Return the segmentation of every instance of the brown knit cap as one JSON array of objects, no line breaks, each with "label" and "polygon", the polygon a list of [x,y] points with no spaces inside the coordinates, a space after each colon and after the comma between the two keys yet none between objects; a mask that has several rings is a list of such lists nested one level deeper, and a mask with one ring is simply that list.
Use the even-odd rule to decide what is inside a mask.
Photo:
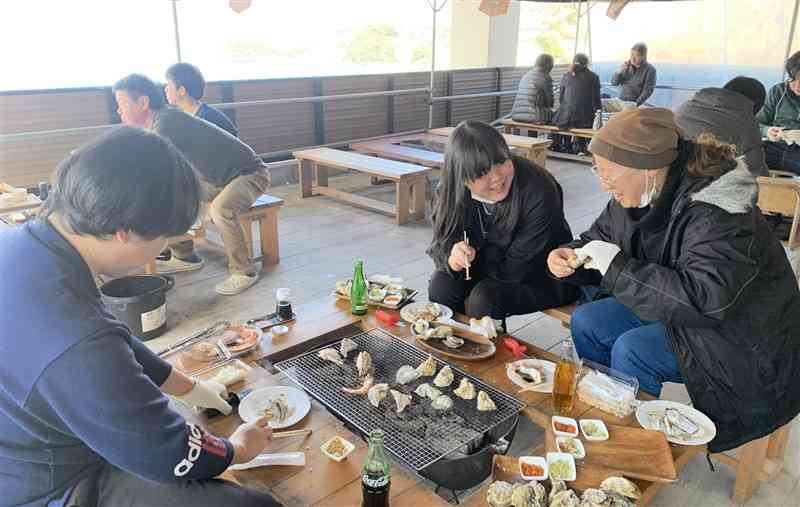
[{"label": "brown knit cap", "polygon": [[595,134],[588,148],[591,153],[626,167],[637,169],[656,169],[670,165],[677,157],[678,138],[683,134],[680,128],[676,123],[673,112],[663,108],[635,108],[618,113]]}]

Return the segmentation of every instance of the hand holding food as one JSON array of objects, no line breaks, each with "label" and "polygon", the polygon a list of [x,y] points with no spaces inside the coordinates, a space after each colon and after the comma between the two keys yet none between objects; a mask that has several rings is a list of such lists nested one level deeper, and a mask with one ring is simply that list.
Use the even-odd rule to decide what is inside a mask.
[{"label": "hand holding food", "polygon": [[191,390],[178,398],[194,406],[202,408],[212,408],[218,410],[227,416],[231,412],[232,408],[226,400],[227,396],[227,392],[225,386],[213,380],[197,380]]},{"label": "hand holding food", "polygon": [[783,128],[775,126],[770,126],[767,131],[767,136],[769,140],[773,142],[777,142],[781,139]]},{"label": "hand holding food", "polygon": [[601,275],[605,275],[612,261],[621,250],[617,245],[599,240],[593,240],[581,248],[574,250],[579,259],[586,256],[588,259],[584,267],[588,269],[594,269],[600,271]]},{"label": "hand holding food", "polygon": [[234,432],[229,439],[234,448],[234,456],[232,464],[246,463],[252,460],[262,452],[266,448],[270,441],[272,436],[272,430],[269,426],[269,419],[265,417],[251,423],[246,423],[239,426]]},{"label": "hand holding food", "polygon": [[460,272],[473,262],[476,256],[476,250],[462,241],[454,244],[451,250],[450,256],[448,260],[448,263],[451,269],[456,272]]},{"label": "hand holding food", "polygon": [[550,252],[547,259],[548,267],[551,273],[558,278],[563,278],[572,275],[578,267],[573,267],[579,259],[574,250],[570,248],[559,248]]}]

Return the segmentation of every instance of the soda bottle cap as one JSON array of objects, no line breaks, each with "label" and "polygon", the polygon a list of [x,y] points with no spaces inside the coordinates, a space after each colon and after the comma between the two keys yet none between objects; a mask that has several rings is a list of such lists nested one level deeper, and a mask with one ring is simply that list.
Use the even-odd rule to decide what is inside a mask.
[{"label": "soda bottle cap", "polygon": [[287,302],[290,300],[291,296],[291,292],[289,288],[279,288],[276,292],[276,300],[279,301]]}]

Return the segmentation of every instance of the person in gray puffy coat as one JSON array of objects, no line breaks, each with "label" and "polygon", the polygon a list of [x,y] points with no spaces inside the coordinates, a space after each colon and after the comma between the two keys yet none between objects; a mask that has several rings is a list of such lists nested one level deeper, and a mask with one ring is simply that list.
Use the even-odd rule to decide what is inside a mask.
[{"label": "person in gray puffy coat", "polygon": [[533,69],[527,72],[520,81],[516,97],[511,112],[511,118],[515,121],[538,124],[549,124],[552,119],[554,102],[553,83],[550,74],[554,66],[554,60],[551,55],[544,53],[537,57]]}]

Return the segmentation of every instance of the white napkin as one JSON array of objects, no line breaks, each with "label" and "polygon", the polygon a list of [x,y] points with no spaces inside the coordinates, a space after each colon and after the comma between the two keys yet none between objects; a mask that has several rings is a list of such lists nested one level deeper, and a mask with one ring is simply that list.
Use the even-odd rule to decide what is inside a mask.
[{"label": "white napkin", "polygon": [[288,453],[261,454],[249,462],[241,464],[231,465],[228,469],[235,470],[244,470],[257,467],[282,465],[287,466],[304,466],[306,462],[305,459],[305,453],[301,452],[286,452]]}]

